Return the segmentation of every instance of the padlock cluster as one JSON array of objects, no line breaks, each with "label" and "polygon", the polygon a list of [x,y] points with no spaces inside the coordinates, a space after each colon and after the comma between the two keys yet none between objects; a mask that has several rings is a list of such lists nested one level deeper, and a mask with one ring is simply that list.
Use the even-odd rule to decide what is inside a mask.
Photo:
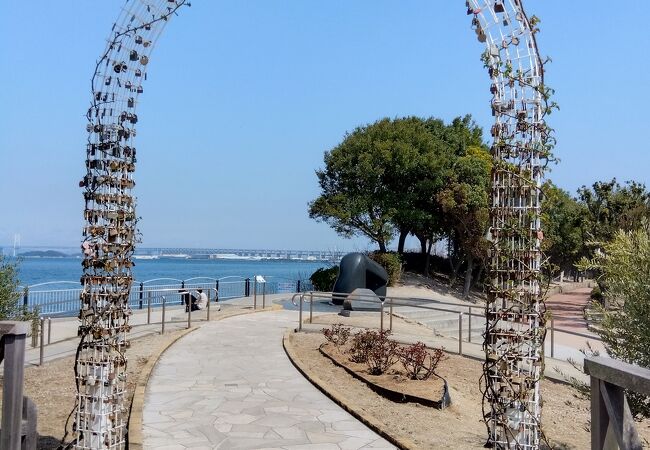
[{"label": "padlock cluster", "polygon": [[77,449],[124,449],[126,444],[127,409],[125,405],[127,365],[126,350],[129,346],[130,316],[129,300],[132,282],[132,257],[137,239],[136,201],[132,191],[135,186],[136,149],[135,145],[138,97],[142,92],[151,50],[164,25],[179,8],[187,4],[185,0],[128,0],[119,21],[113,26],[106,50],[98,62],[92,80],[92,99],[87,114],[86,172],[79,184],[84,190],[84,225],[81,249],[83,254],[80,303],[79,350],[76,362],[76,372],[78,391],[74,428]]},{"label": "padlock cluster", "polygon": [[543,347],[545,335],[545,308],[541,286],[541,242],[543,238],[540,213],[541,181],[545,165],[545,144],[551,136],[545,121],[544,68],[538,54],[534,26],[529,20],[520,1],[502,0],[472,0],[466,2],[478,40],[486,45],[483,60],[492,82],[490,86],[494,124],[491,129],[493,164],[492,176],[489,241],[490,245],[488,262],[489,276],[485,342],[486,357],[482,381],[485,419],[488,429],[490,447],[497,449],[538,449],[543,438],[540,425],[541,407],[539,383],[543,368]]}]

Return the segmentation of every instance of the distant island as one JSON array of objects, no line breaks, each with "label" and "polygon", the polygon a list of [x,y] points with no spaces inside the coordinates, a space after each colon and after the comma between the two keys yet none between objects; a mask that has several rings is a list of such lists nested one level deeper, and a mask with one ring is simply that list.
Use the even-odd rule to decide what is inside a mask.
[{"label": "distant island", "polygon": [[30,251],[24,252],[19,254],[20,257],[35,257],[56,258],[66,257],[71,256],[65,253],[57,251],[51,250],[45,251]]}]

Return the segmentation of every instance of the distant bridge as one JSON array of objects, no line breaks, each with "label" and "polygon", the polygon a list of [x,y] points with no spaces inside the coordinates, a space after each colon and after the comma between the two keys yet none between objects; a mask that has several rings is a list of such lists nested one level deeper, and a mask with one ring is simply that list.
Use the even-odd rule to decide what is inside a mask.
[{"label": "distant bridge", "polygon": [[181,256],[186,255],[192,258],[209,259],[245,258],[278,259],[314,260],[323,261],[339,261],[347,252],[324,250],[292,250],[246,249],[193,248],[138,248],[135,254],[139,256]]}]

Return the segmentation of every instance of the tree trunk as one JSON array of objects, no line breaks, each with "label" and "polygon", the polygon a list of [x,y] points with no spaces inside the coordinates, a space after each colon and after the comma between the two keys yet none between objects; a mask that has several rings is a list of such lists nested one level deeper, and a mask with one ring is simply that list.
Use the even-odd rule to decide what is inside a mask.
[{"label": "tree trunk", "polygon": [[420,236],[422,235],[417,235],[417,237],[420,243],[421,249],[421,253],[424,254],[425,254],[427,250],[426,245],[427,241],[426,237]]},{"label": "tree trunk", "polygon": [[433,239],[430,239],[429,242],[426,255],[424,271],[424,275],[427,276],[429,275],[430,261],[432,245],[433,245]]},{"label": "tree trunk", "polygon": [[463,294],[463,298],[467,298],[470,292],[472,283],[472,275],[474,263],[474,259],[473,255],[469,254],[467,260],[467,267],[465,275],[465,280]]},{"label": "tree trunk", "polygon": [[377,241],[379,246],[379,251],[382,253],[386,253],[387,251],[385,240],[381,239]]},{"label": "tree trunk", "polygon": [[462,264],[465,260],[463,258],[459,258],[456,264],[452,264],[452,273],[450,277],[450,287],[454,285],[456,280],[458,276],[458,273]]},{"label": "tree trunk", "polygon": [[397,250],[399,254],[403,254],[404,250],[405,242],[409,232],[408,230],[402,230],[400,232],[398,244],[398,250]]},{"label": "tree trunk", "polygon": [[472,287],[475,287],[476,283],[480,281],[481,278],[485,267],[485,263],[483,263],[479,266],[479,270],[477,276],[475,277],[474,278],[472,285]]}]

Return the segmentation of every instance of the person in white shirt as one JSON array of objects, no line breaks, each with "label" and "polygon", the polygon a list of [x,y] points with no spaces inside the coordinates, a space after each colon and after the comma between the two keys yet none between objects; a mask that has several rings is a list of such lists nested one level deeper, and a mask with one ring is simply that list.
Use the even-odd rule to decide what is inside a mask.
[{"label": "person in white shirt", "polygon": [[197,308],[200,310],[207,308],[208,298],[206,294],[207,293],[204,293],[202,289],[197,289],[198,295],[198,299],[196,303]]}]

